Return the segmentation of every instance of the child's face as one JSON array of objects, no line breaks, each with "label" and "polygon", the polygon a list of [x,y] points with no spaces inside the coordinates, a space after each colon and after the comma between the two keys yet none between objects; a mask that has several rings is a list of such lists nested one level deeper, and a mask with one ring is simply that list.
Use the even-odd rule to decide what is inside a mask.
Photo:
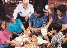
[{"label": "child's face", "polygon": [[13,17],[11,20],[14,24],[15,20]]},{"label": "child's face", "polygon": [[36,13],[34,13],[36,17],[38,17],[42,15],[40,14],[39,14],[35,12]]},{"label": "child's face", "polygon": [[4,20],[1,25],[2,29],[5,29],[6,28],[6,24]]},{"label": "child's face", "polygon": [[55,32],[57,31],[52,28],[53,33],[57,33]]}]

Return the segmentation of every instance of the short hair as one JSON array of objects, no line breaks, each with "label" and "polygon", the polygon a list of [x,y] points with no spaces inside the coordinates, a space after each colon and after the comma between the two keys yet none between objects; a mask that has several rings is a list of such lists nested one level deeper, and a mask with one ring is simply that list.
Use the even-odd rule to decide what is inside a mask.
[{"label": "short hair", "polygon": [[53,30],[56,30],[58,33],[62,28],[62,24],[58,23],[53,23],[52,26]]},{"label": "short hair", "polygon": [[66,6],[62,4],[62,5],[57,6],[57,10],[61,10],[59,11],[63,13],[62,14],[66,13]]},{"label": "short hair", "polygon": [[43,14],[44,12],[42,8],[40,7],[36,7],[38,8],[35,8],[34,12],[38,13],[39,14]]}]

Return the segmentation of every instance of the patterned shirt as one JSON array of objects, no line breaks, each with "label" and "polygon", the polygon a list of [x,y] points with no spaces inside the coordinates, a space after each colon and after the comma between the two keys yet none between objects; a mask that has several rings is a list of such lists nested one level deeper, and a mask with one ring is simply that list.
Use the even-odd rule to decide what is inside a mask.
[{"label": "patterned shirt", "polygon": [[32,27],[34,28],[38,28],[43,26],[47,24],[48,23],[47,18],[47,16],[45,15],[41,17],[39,17],[37,18],[34,14],[34,13],[30,16],[29,21],[29,23],[32,23]]},{"label": "patterned shirt", "polygon": [[61,45],[63,37],[63,34],[61,32],[60,34],[56,34],[52,37],[51,44],[54,48],[62,48]]}]

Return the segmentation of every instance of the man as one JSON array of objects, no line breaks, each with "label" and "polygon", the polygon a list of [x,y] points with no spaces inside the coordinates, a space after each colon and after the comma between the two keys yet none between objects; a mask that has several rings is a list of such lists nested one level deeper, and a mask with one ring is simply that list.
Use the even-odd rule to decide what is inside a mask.
[{"label": "man", "polygon": [[34,13],[30,16],[29,21],[29,27],[32,32],[40,32],[43,25],[44,27],[47,23],[47,17],[48,16],[44,15],[43,11],[44,10],[39,7],[35,9]]},{"label": "man", "polygon": [[[25,22],[25,23],[24,25],[26,29],[28,26],[28,20],[31,14],[34,13],[34,9],[32,5],[30,3],[29,5],[29,0],[23,0],[22,4],[19,4],[14,11],[13,15],[14,17],[14,19],[19,18],[21,18],[19,19],[23,22]],[[17,17],[18,13],[20,16]]]}]

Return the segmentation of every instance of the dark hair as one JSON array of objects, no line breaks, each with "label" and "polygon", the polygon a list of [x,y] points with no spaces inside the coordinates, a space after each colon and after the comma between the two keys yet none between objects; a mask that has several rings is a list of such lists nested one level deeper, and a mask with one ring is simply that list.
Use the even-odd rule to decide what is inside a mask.
[{"label": "dark hair", "polygon": [[53,23],[52,26],[53,30],[56,30],[57,32],[57,33],[62,29],[62,25],[59,23]]},{"label": "dark hair", "polygon": [[9,15],[6,15],[9,20],[10,22],[12,18],[13,18],[15,17],[11,14],[7,14]]},{"label": "dark hair", "polygon": [[66,13],[66,6],[64,5],[59,5],[57,8],[58,11],[59,9],[62,13],[62,14]]},{"label": "dark hair", "polygon": [[14,16],[11,16],[10,18],[10,22],[12,22],[12,18],[14,18]]},{"label": "dark hair", "polygon": [[5,23],[5,28],[6,26],[6,21],[2,20],[0,20],[0,31],[2,31],[3,30],[1,26],[4,21]]},{"label": "dark hair", "polygon": [[40,7],[38,7],[33,11],[39,14],[43,14],[44,12],[42,8]]},{"label": "dark hair", "polygon": [[12,17],[11,15],[10,20],[15,17],[13,15]]},{"label": "dark hair", "polygon": [[67,33],[67,28],[62,31],[64,35]]}]

